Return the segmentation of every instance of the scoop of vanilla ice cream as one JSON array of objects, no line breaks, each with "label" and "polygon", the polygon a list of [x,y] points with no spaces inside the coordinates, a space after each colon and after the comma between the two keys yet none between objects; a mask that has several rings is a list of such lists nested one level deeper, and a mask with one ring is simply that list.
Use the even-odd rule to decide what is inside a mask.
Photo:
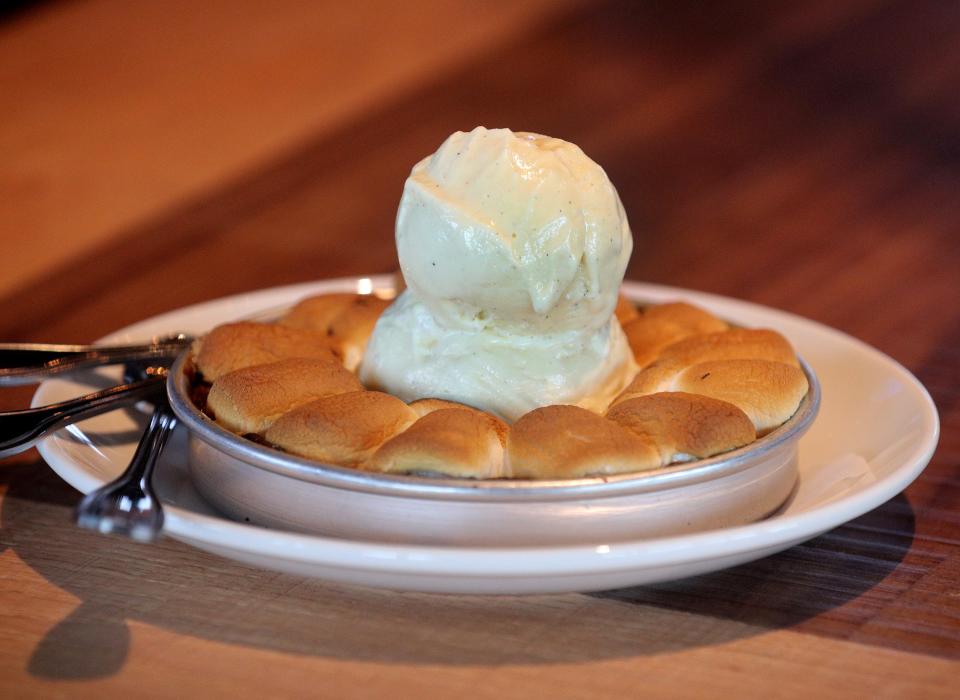
[{"label": "scoop of vanilla ice cream", "polygon": [[359,378],[370,388],[383,389],[407,401],[426,397],[447,398],[498,414],[510,421],[543,404],[574,404],[601,412],[632,378],[636,370],[631,351],[613,312],[633,241],[619,197],[603,170],[572,143],[540,135],[479,128],[450,136],[435,154],[416,165],[406,183],[397,217],[396,242],[407,289],[378,321],[361,365]]},{"label": "scoop of vanilla ice cream", "polygon": [[632,354],[619,323],[615,319],[589,332],[571,330],[545,334],[520,334],[445,327],[409,289],[403,293],[381,316],[366,350],[360,377],[367,387],[384,389],[406,401],[429,397],[456,401],[495,413],[510,421],[540,406],[572,403],[601,413],[630,381],[636,370]]},{"label": "scoop of vanilla ice cream", "polygon": [[632,250],[632,237],[619,197],[603,170],[572,143],[540,135],[479,127],[468,133],[458,132],[450,136],[435,154],[416,164],[406,183],[397,216],[396,239],[400,264],[407,284],[438,319],[450,327],[492,327],[519,332],[546,332],[599,327],[607,322],[615,306],[619,286]]}]

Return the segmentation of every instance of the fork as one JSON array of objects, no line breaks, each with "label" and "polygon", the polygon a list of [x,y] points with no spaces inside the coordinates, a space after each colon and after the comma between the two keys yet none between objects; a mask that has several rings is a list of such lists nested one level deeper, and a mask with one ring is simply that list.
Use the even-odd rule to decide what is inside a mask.
[{"label": "fork", "polygon": [[158,400],[149,424],[138,445],[133,458],[126,470],[115,480],[87,494],[77,506],[74,512],[74,519],[77,525],[106,534],[118,534],[143,542],[153,542],[160,534],[164,520],[164,512],[152,485],[152,476],[156,462],[169,436],[174,430],[177,420],[164,396]]},{"label": "fork", "polygon": [[105,533],[116,533],[141,541],[154,541],[162,529],[164,518],[163,510],[152,486],[152,475],[158,458],[177,423],[164,391],[167,371],[166,364],[193,340],[190,336],[179,334],[138,346],[78,346],[40,344],[0,343],[0,386],[37,381],[57,374],[95,366],[125,362],[123,384],[60,403],[25,410],[0,413],[0,458],[25,450],[51,431],[139,399],[151,399],[155,407],[151,420],[137,447],[132,461],[119,478],[86,495],[74,510],[74,519],[79,526]]}]

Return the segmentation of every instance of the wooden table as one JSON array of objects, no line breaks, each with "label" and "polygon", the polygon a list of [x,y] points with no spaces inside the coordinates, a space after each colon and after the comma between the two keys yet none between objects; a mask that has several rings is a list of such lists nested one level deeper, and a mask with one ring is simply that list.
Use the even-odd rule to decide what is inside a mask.
[{"label": "wooden table", "polygon": [[[0,302],[0,339],[85,341],[146,316],[226,294],[304,280],[395,269],[392,225],[401,184],[412,163],[435,148],[449,131],[485,124],[540,131],[572,140],[605,167],[623,198],[637,242],[628,277],[733,295],[794,312],[845,330],[900,360],[927,385],[938,405],[944,426],[939,449],[927,470],[902,496],[822,537],[757,563],[674,583],[594,594],[515,598],[442,597],[353,588],[247,568],[170,541],[144,547],[77,531],[67,521],[78,495],[49,471],[34,451],[5,461],[0,470],[0,694],[9,698],[140,693],[145,696],[536,697],[672,696],[956,697],[960,652],[960,53],[960,6],[952,2],[763,3],[529,3],[507,22],[464,6],[421,19],[409,32],[486,26],[463,52],[433,53],[334,118],[306,98],[308,84],[283,84],[296,118],[283,142],[258,141],[257,107],[237,85],[258,70],[301,70],[303,57],[335,61],[322,42],[290,44],[293,34],[326,29],[297,20],[297,7],[282,5],[283,21],[222,25],[260,39],[255,60],[223,64],[221,110],[205,118],[237,135],[208,154],[203,178],[194,178],[192,150],[170,155],[191,188],[127,182],[130,173],[88,165],[99,190],[115,191],[120,218],[81,216],[85,205],[54,181],[47,209],[27,185],[3,202],[5,220],[27,222],[41,210],[69,241],[71,218],[88,233],[65,258],[54,240],[29,243],[30,229],[4,232],[4,246],[36,265]],[[73,112],[50,108],[44,120],[0,123],[11,143],[44,128],[73,146],[94,132],[112,146],[103,159],[161,173],[163,162],[143,155],[156,144],[110,138],[114,108],[138,112],[100,88],[101,123],[64,137]],[[60,31],[91,37],[113,21],[100,2],[28,9],[1,26],[6,38],[30,37],[40,23],[54,37],[27,53],[54,66],[71,45],[56,42],[57,12],[72,13]],[[161,95],[140,110],[161,141],[186,129],[160,98],[198,87],[185,76],[151,83]],[[43,95],[66,99],[53,67],[21,109],[44,109]],[[20,150],[16,163],[41,170],[66,149]],[[413,43],[376,58],[386,70],[419,49]],[[164,44],[175,64],[197,36]],[[30,391],[0,393],[4,409],[24,405]],[[0,184],[24,184],[7,160]]]}]

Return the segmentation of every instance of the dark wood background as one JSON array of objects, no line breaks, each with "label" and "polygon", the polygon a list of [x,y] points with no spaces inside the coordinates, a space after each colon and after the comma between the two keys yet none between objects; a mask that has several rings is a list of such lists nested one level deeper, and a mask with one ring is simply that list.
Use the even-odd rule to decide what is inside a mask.
[{"label": "dark wood background", "polygon": [[[960,668],[960,187],[960,4],[953,2],[698,3],[685,2],[605,2],[571,7],[452,72],[441,72],[329,132],[276,155],[272,163],[225,179],[216,189],[121,233],[0,302],[0,339],[87,341],[151,314],[235,292],[333,276],[394,270],[393,221],[403,181],[413,163],[436,147],[449,132],[481,124],[542,132],[576,142],[608,171],[627,209],[636,241],[628,278],[716,292],[786,309],[848,332],[900,360],[929,388],[942,416],[941,444],[928,469],[904,494],[847,525],[777,556],[731,570],[680,582],[593,595],[477,602],[401,595],[406,610],[442,609],[439,619],[398,612],[396,597],[254,572],[167,542],[129,571],[116,571],[121,552],[142,557],[144,550],[72,531],[62,523],[75,494],[39,465],[36,452],[6,461],[0,477],[4,484],[2,544],[23,562],[0,593],[7,606],[37,604],[25,590],[37,576],[44,587],[68,590],[91,609],[64,633],[56,610],[23,632],[18,648],[32,660],[20,667],[7,659],[5,675],[49,682],[62,666],[67,677],[129,682],[141,621],[124,628],[124,620],[146,621],[161,631],[145,636],[142,659],[151,659],[152,643],[204,651],[226,679],[244,676],[232,663],[265,650],[307,663],[319,658],[337,678],[390,678],[409,693],[425,687],[413,671],[434,668],[441,691],[520,694],[539,688],[586,695],[624,693],[644,676],[662,691],[694,664],[700,671],[684,688],[691,693],[749,686],[756,695],[781,690],[791,681],[820,684],[826,694],[885,688],[894,694],[950,692],[935,680]],[[257,619],[267,630],[224,623],[230,634],[189,617],[203,612],[181,600],[174,567],[180,567],[220,613],[232,609],[214,592],[272,591],[273,619]],[[304,607],[319,625],[330,625],[338,636],[285,645],[265,638],[305,632],[287,619]],[[736,641],[758,634],[776,664],[735,656]],[[560,623],[571,615],[606,621],[619,651],[601,629],[572,632]],[[401,631],[431,649],[384,652],[381,638]],[[278,600],[276,591],[306,587],[311,602]],[[356,606],[377,612],[384,624],[356,625]],[[30,393],[12,390],[0,399],[7,408],[23,402]],[[844,663],[853,669],[858,687],[836,682]],[[608,659],[616,659],[619,681],[602,681]],[[560,635],[547,639],[531,633],[532,620]],[[652,620],[668,641],[650,648]],[[149,600],[137,597],[138,576],[148,579]],[[477,612],[498,618],[501,623],[468,623]],[[595,647],[580,655],[565,650],[563,642]],[[478,687],[481,669],[500,679]],[[871,687],[870,669],[888,680]],[[461,649],[440,654],[431,643]],[[105,566],[86,566],[94,553]]]}]

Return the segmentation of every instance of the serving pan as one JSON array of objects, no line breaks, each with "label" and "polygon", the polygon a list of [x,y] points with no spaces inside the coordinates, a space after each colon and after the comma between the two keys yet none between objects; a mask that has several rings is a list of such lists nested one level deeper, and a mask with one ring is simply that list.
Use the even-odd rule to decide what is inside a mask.
[{"label": "serving pan", "polygon": [[[754,522],[777,510],[789,497],[798,479],[798,442],[817,415],[820,398],[819,382],[810,367],[800,359],[810,387],[796,413],[784,425],[745,447],[716,457],[635,474],[558,481],[470,480],[376,474],[319,463],[287,454],[230,433],[205,416],[190,400],[189,352],[176,361],[167,379],[170,404],[189,433],[187,451],[191,477],[197,489],[214,507],[236,520],[274,528],[355,540],[432,545],[479,546],[545,546],[629,541],[710,530]],[[634,303],[650,302],[627,292]]]}]

